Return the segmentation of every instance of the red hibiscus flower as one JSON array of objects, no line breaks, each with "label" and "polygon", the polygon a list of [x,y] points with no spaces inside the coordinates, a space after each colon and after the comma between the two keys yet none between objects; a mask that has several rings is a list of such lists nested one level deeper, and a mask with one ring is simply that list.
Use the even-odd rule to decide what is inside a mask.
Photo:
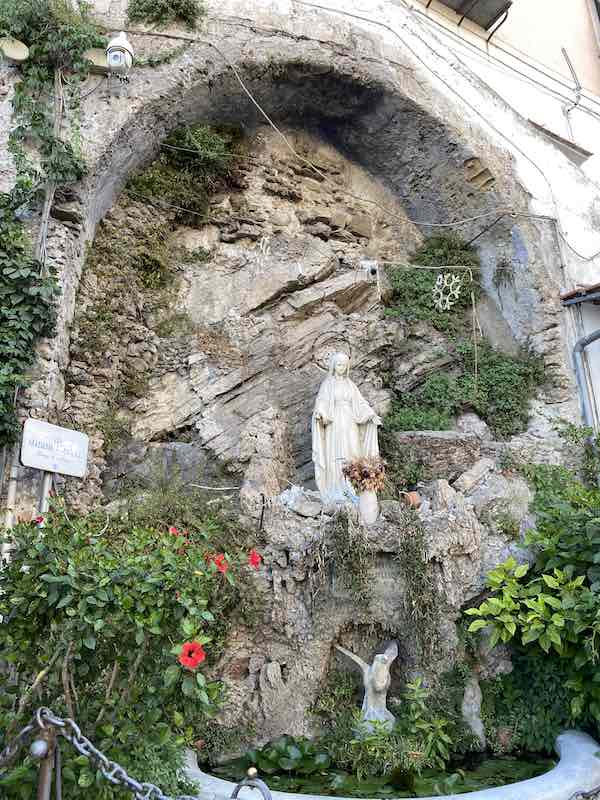
[{"label": "red hibiscus flower", "polygon": [[181,651],[178,658],[179,662],[188,669],[194,670],[206,659],[206,653],[202,645],[197,642],[194,641],[183,644]]},{"label": "red hibiscus flower", "polygon": [[258,569],[262,561],[262,557],[260,553],[258,553],[253,547],[248,555],[248,564],[254,569]]},{"label": "red hibiscus flower", "polygon": [[224,574],[228,571],[229,565],[223,553],[215,555],[212,559],[216,566],[217,570]]},{"label": "red hibiscus flower", "polygon": [[171,535],[175,536],[179,536],[181,534],[175,526],[170,526],[168,529],[168,533]]},{"label": "red hibiscus flower", "polygon": [[229,570],[229,564],[225,557],[224,553],[214,554],[207,553],[204,557],[207,564],[214,563],[218,571],[224,574]]},{"label": "red hibiscus flower", "polygon": [[44,522],[44,517],[40,515],[40,516],[35,517],[33,520],[34,523],[38,525]]}]

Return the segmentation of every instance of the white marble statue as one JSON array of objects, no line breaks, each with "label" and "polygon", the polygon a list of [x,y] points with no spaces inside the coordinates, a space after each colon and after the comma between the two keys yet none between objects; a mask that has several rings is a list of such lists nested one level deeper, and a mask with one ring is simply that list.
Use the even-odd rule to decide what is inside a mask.
[{"label": "white marble statue", "polygon": [[344,465],[360,458],[375,458],[379,456],[378,434],[377,427],[383,423],[364,398],[349,376],[349,356],[342,352],[337,352],[331,356],[328,375],[322,383],[316,398],[312,419],[312,453],[315,470],[315,478],[323,503],[340,502],[356,496],[353,488],[342,472]]},{"label": "white marble statue", "polygon": [[368,723],[375,721],[383,722],[390,731],[393,727],[395,722],[395,716],[386,707],[387,693],[391,682],[390,675],[390,668],[392,663],[398,655],[398,645],[394,640],[386,649],[384,653],[375,655],[371,665],[366,664],[362,659],[339,645],[335,645],[337,649],[355,662],[361,670],[363,676],[364,690],[364,695],[361,712],[361,718],[367,729],[371,727]]}]

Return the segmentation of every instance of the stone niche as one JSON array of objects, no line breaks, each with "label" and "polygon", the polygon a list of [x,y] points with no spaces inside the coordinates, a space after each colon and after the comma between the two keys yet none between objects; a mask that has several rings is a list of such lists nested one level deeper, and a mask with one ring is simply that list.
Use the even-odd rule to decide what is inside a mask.
[{"label": "stone niche", "polygon": [[[398,446],[419,452],[429,480],[418,488],[424,500],[418,514],[423,566],[437,599],[435,624],[428,634],[437,645],[423,656],[423,637],[412,612],[410,551],[416,522],[397,500],[383,502],[379,522],[367,531],[367,594],[351,592],[335,556],[337,519],[326,513],[313,489],[309,416],[331,352],[340,348],[352,353],[352,377],[369,403],[383,416],[391,398],[382,376],[387,375],[397,393],[411,390],[448,360],[445,338],[424,323],[410,326],[383,313],[389,290],[384,263],[406,260],[423,237],[413,224],[392,225],[381,205],[406,221],[402,206],[362,168],[313,133],[286,131],[297,150],[310,155],[323,179],[292,158],[272,131],[260,127],[245,143],[246,158],[230,187],[211,197],[208,225],[176,225],[168,214],[123,194],[107,214],[97,235],[104,257],[90,261],[83,271],[72,333],[64,412],[75,426],[92,430],[92,467],[85,483],[68,482],[71,503],[81,508],[111,500],[132,482],[143,488],[158,474],[201,486],[228,487],[243,526],[261,527],[264,567],[252,579],[261,610],[257,628],[235,627],[213,675],[227,683],[227,701],[217,720],[224,728],[254,724],[261,743],[283,733],[310,734],[314,723],[309,711],[332,668],[348,668],[334,651],[336,642],[366,658],[390,638],[399,641],[399,657],[392,670],[392,693],[417,672],[434,682],[461,655],[455,624],[462,607],[481,593],[485,571],[514,550],[515,538],[495,521],[510,513],[519,532],[528,526],[529,493],[523,482],[498,468],[500,449],[486,425],[472,414],[459,420],[456,431],[397,433]],[[111,271],[111,242],[146,236],[149,230],[164,230],[172,256],[168,291],[150,291],[126,265]]]}]

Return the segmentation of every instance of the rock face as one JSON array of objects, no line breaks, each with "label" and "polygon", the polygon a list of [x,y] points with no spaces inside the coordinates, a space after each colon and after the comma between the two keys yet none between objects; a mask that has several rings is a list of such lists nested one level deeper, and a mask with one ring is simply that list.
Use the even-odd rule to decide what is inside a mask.
[{"label": "rock face", "polygon": [[[418,671],[430,683],[451,667],[461,650],[455,627],[461,609],[481,592],[487,563],[498,556],[497,545],[509,546],[508,538],[489,536],[471,501],[440,479],[430,484],[418,515],[394,501],[383,501],[381,516],[375,526],[360,529],[353,514],[341,533],[358,547],[357,535],[369,551],[360,592],[347,581],[347,565],[339,559],[340,519],[319,513],[309,506],[321,506],[315,498],[297,489],[286,490],[263,514],[264,565],[256,576],[256,592],[263,602],[263,615],[256,630],[237,628],[213,674],[223,677],[228,688],[226,705],[217,720],[226,727],[256,725],[255,741],[265,742],[283,733],[311,735],[314,723],[309,711],[332,668],[348,668],[335,649],[337,643],[367,659],[389,639],[398,639],[401,653],[392,670],[392,693],[399,690],[404,680]],[[422,571],[424,592],[435,599],[435,612],[429,623],[422,623],[414,607],[415,570]],[[489,677],[511,668],[505,653],[481,653],[481,672]],[[478,716],[478,699],[475,680],[465,700],[465,715],[475,727]],[[415,536],[423,536],[423,549],[415,563],[413,542]]]},{"label": "rock face", "polygon": [[[405,257],[421,237],[409,224],[399,237],[381,217],[339,192],[339,187],[359,185],[368,198],[381,198],[381,190],[364,172],[323,143],[306,135],[295,135],[296,145],[310,150],[324,178],[316,182],[280,151],[276,135],[263,129],[249,143],[251,165],[242,164],[229,189],[212,197],[209,226],[199,229],[174,224],[168,214],[124,196],[105,219],[82,279],[72,339],[66,402],[63,411],[71,421],[95,434],[90,474],[83,492],[79,485],[70,499],[81,508],[101,497],[101,474],[108,463],[111,476],[116,457],[127,472],[122,456],[106,457],[123,438],[146,442],[177,438],[179,430],[231,472],[244,478],[243,500],[249,508],[262,493],[272,497],[285,489],[285,481],[310,479],[312,471],[309,428],[311,409],[331,351],[341,348],[352,353],[353,378],[379,414],[386,412],[389,394],[383,387],[381,373],[405,335],[401,324],[383,316],[381,298],[387,286],[383,268],[364,254],[369,246]],[[158,290],[127,263],[113,264],[117,247],[136,254],[142,245],[166,264],[166,286]],[[112,488],[107,477],[105,492]]]},{"label": "rock face", "polygon": [[[334,650],[337,643],[367,659],[388,639],[399,640],[399,657],[392,670],[393,691],[417,671],[434,683],[461,653],[455,624],[463,607],[480,594],[487,570],[510,553],[528,524],[529,490],[521,480],[498,469],[502,449],[481,419],[465,414],[454,431],[395,433],[398,448],[419,454],[425,479],[418,488],[423,502],[418,512],[410,511],[395,498],[382,501],[379,521],[367,530],[359,527],[355,513],[343,519],[326,512],[312,486],[310,414],[332,350],[351,351],[353,380],[380,415],[387,411],[391,385],[400,393],[418,386],[432,371],[453,362],[446,338],[421,322],[410,326],[385,315],[382,301],[389,289],[381,264],[368,253],[384,251],[403,261],[421,237],[410,223],[393,230],[374,210],[338,190],[360,186],[362,195],[380,201],[383,192],[364,171],[312,135],[294,133],[295,146],[309,150],[327,179],[317,180],[282,153],[275,135],[262,129],[248,142],[249,159],[228,187],[211,198],[210,223],[199,229],[180,224],[167,213],[123,196],[105,218],[82,278],[74,323],[63,413],[71,424],[91,432],[92,462],[87,481],[66,483],[71,503],[83,509],[98,501],[111,501],[127,485],[147,486],[157,474],[230,492],[245,525],[261,531],[264,566],[255,574],[253,590],[262,610],[256,628],[234,627],[214,674],[227,683],[227,702],[218,720],[224,727],[255,725],[260,742],[285,733],[309,735],[313,722],[309,711],[333,665],[347,669]],[[115,243],[134,255],[147,246],[159,267],[157,286],[126,260],[114,264]],[[493,673],[489,654],[481,654],[482,672]],[[399,218],[404,211],[387,195]]]}]

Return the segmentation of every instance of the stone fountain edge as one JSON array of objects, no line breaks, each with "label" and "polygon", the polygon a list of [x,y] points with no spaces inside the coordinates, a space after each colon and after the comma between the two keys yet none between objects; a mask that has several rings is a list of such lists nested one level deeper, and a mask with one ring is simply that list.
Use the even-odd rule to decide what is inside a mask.
[{"label": "stone fountain edge", "polygon": [[[560,759],[557,766],[540,776],[516,783],[458,795],[446,795],[444,800],[568,800],[577,792],[588,792],[600,785],[600,746],[590,735],[572,730],[559,734],[554,745]],[[189,749],[186,753],[185,775],[199,785],[199,796],[204,800],[224,800],[231,797],[236,784],[205,773],[198,768],[196,754]],[[272,791],[273,800],[333,800],[326,796]],[[258,790],[246,786],[240,793],[241,800],[262,800]],[[340,798],[335,800],[357,800],[354,798]],[[438,800],[431,797],[420,800]]]}]

